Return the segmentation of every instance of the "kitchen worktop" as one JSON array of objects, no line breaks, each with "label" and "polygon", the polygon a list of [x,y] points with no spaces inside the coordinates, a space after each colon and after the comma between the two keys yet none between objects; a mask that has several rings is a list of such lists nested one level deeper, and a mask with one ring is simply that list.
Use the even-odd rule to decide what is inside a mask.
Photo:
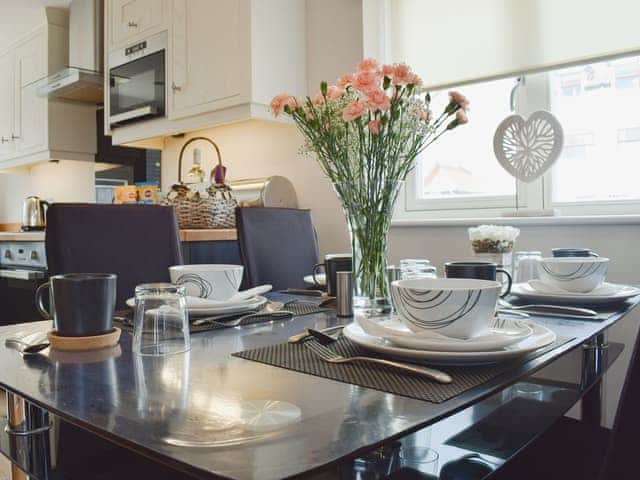
[{"label": "kitchen worktop", "polygon": [[[237,231],[234,229],[203,229],[201,230],[191,229],[180,230],[180,240],[183,242],[198,242],[221,241],[232,241],[237,240]],[[44,241],[45,237],[45,232],[35,232],[5,231],[0,231],[0,242],[5,241]]]}]

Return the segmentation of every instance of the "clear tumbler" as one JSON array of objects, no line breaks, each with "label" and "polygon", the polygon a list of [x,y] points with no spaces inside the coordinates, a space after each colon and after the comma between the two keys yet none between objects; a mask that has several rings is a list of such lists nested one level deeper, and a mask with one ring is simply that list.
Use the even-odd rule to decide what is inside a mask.
[{"label": "clear tumbler", "polygon": [[190,349],[189,320],[184,287],[167,283],[152,283],[137,286],[135,290],[135,304],[133,344],[132,348],[135,353],[142,355],[165,355],[185,352]]}]

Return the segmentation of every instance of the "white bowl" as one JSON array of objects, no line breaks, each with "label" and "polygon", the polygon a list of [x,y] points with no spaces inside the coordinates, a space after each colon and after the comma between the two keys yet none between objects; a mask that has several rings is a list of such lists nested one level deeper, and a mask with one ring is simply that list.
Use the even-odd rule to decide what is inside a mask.
[{"label": "white bowl", "polygon": [[549,257],[547,258],[538,259],[538,272],[541,281],[553,287],[572,292],[586,293],[592,291],[603,283],[606,277],[609,262],[609,258],[599,257]]},{"label": "white bowl", "polygon": [[172,283],[183,285],[186,289],[187,295],[197,297],[223,301],[231,298],[238,292],[243,276],[243,266],[239,265],[215,264],[196,264],[192,265],[179,265],[169,267],[170,278]]},{"label": "white bowl", "polygon": [[496,281],[472,279],[437,279],[424,278],[394,281],[391,285],[391,292],[394,305],[398,313],[408,328],[415,332],[430,330],[451,337],[465,339],[479,335],[487,330],[494,315],[497,301],[502,285]]}]

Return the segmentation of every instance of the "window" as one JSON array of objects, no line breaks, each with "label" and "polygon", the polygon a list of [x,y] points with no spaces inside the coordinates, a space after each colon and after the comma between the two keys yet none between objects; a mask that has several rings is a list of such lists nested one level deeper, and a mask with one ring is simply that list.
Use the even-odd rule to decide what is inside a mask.
[{"label": "window", "polygon": [[[552,205],[629,201],[640,201],[640,191],[637,180],[640,176],[640,116],[637,111],[640,107],[640,57],[631,57],[554,71],[548,74],[550,109],[559,119],[565,132],[565,146],[562,155],[552,170]],[[577,92],[567,95],[563,85],[567,76],[579,81]]]},{"label": "window", "polygon": [[[473,124],[466,125],[444,136],[426,150],[417,160],[417,176],[416,195],[420,206],[426,208],[447,206],[446,202],[440,202],[436,200],[461,200],[458,204],[464,206],[465,199],[474,201],[481,198],[495,206],[505,206],[513,205],[516,192],[514,179],[495,161],[492,144],[493,133],[502,119],[510,113],[509,100],[510,94],[516,83],[515,77],[466,87],[464,89],[466,95],[474,99],[473,110]],[[446,105],[448,94],[447,90],[432,93],[432,105]]]},{"label": "window", "polygon": [[[458,87],[471,101],[470,123],[445,136],[425,151],[417,161],[416,168],[407,180],[404,206],[398,214],[398,218],[499,216],[519,210],[529,212],[552,211],[564,215],[640,213],[640,88],[640,56],[632,56],[555,70],[547,73],[527,75],[517,83],[515,77]],[[535,110],[549,110],[557,116],[564,129],[564,148],[556,164],[542,177],[528,184],[517,181],[502,169],[493,153],[493,135],[498,124],[512,112],[510,102],[513,95],[514,112],[526,116]],[[434,106],[446,103],[447,91],[432,92]]]}]

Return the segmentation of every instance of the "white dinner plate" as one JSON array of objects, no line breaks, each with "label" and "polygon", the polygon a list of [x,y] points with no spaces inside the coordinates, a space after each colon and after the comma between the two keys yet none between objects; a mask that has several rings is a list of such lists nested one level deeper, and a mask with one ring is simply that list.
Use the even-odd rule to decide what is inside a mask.
[{"label": "white dinner plate", "polygon": [[539,324],[531,323],[534,332],[527,338],[521,341],[503,348],[489,351],[475,352],[451,352],[419,350],[395,346],[391,342],[380,337],[369,335],[354,321],[343,329],[343,335],[364,349],[391,357],[407,359],[417,361],[422,361],[433,364],[453,365],[494,363],[522,356],[546,346],[555,341],[556,335],[553,331]]},{"label": "white dinner plate", "polygon": [[326,286],[326,275],[323,273],[319,273],[321,274],[316,274],[315,277],[318,282],[317,284],[314,280],[314,279],[313,275],[306,275],[304,278],[304,282],[309,285],[314,286],[316,285],[321,286]]},{"label": "white dinner plate", "polygon": [[380,337],[385,339],[395,346],[419,350],[441,351],[452,352],[469,352],[490,351],[500,349],[521,341],[533,334],[533,327],[527,322],[519,320],[503,318],[496,318],[491,321],[491,328],[481,335],[468,339],[459,339],[445,336],[432,330],[416,333],[412,332],[403,322],[401,318],[396,316],[379,321],[360,315],[356,315],[355,320],[367,334]]},{"label": "white dinner plate", "polygon": [[575,305],[589,305],[615,303],[640,295],[640,288],[632,286],[609,283],[605,283],[593,292],[585,293],[580,293],[566,292],[558,293],[550,291],[543,291],[537,290],[527,283],[522,283],[514,284],[511,290],[512,294],[523,299],[538,302],[553,303],[569,303]]},{"label": "white dinner plate", "polygon": [[[205,316],[232,313],[242,313],[258,309],[268,301],[267,297],[257,296],[241,301],[218,301],[202,299],[195,297],[187,297],[187,307],[190,316]],[[134,308],[135,304],[135,299],[131,298],[126,301],[127,307]]]}]

